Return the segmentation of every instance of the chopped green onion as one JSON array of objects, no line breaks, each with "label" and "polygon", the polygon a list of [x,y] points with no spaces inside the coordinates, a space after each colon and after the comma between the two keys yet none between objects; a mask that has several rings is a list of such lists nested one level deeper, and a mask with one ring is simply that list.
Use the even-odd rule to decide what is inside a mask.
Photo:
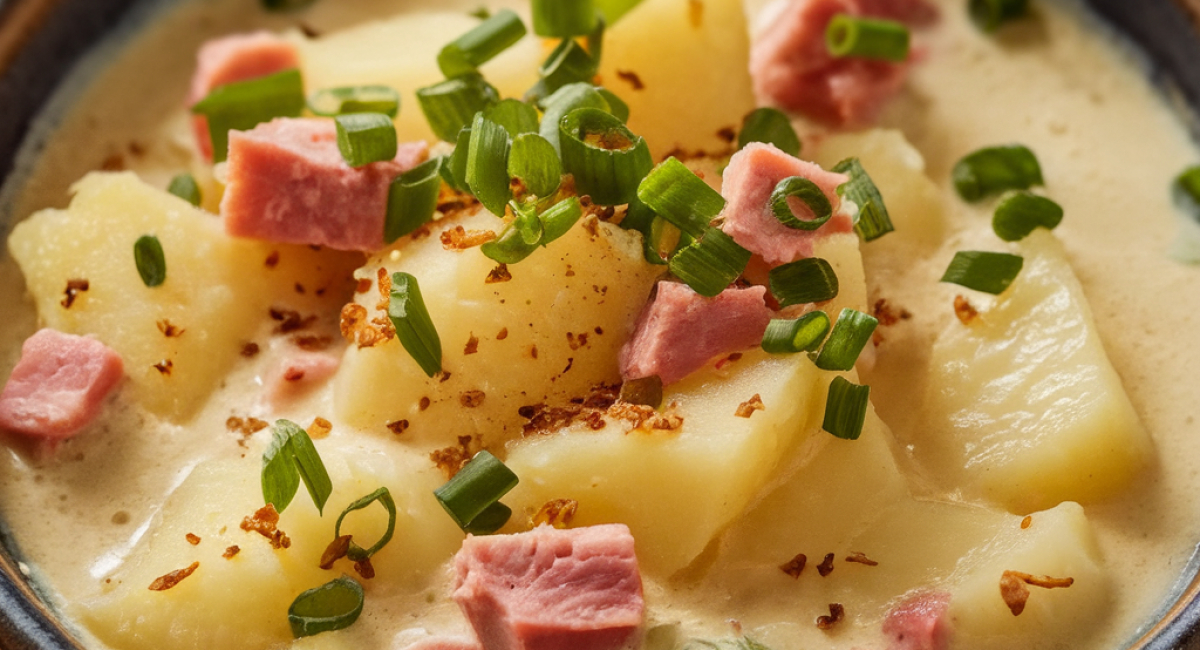
[{"label": "chopped green onion", "polygon": [[352,86],[323,89],[312,94],[307,101],[307,106],[312,113],[319,116],[332,117],[343,114],[369,112],[381,113],[393,118],[398,114],[400,102],[399,94],[391,87],[380,85],[367,85],[365,86]]},{"label": "chopped green onion", "polygon": [[[789,228],[801,230],[815,230],[826,223],[832,216],[832,205],[819,186],[809,179],[798,176],[786,177],[778,183],[770,195],[771,210],[778,221]],[[791,197],[797,199],[803,203],[813,215],[813,219],[802,219],[795,214],[790,201]]]},{"label": "chopped green onion", "polygon": [[502,9],[484,20],[477,26],[442,48],[437,58],[439,68],[448,79],[477,72],[479,66],[516,43],[526,35],[526,27],[517,14],[508,9]]},{"label": "chopped green onion", "polygon": [[480,20],[485,20],[491,16],[490,10],[485,6],[482,5],[471,11],[467,14]]},{"label": "chopped green onion", "polygon": [[441,370],[442,351],[440,341],[424,302],[416,278],[408,273],[398,272],[393,274],[388,310],[389,317],[395,328],[396,334],[402,345],[430,378]]},{"label": "chopped green onion", "polygon": [[816,351],[830,330],[830,320],[826,312],[817,310],[806,314],[796,319],[771,319],[762,339],[761,347],[764,351],[775,354],[796,353],[803,351]]},{"label": "chopped green onion", "polygon": [[353,113],[335,117],[338,149],[346,163],[352,167],[359,167],[375,162],[390,160],[394,159],[397,153],[397,138],[394,125],[389,117],[381,113]]},{"label": "chopped green onion", "polygon": [[522,133],[513,140],[508,162],[508,176],[521,180],[529,194],[540,197],[547,197],[556,191],[561,183],[563,170],[561,161],[553,145],[543,137],[535,133]]},{"label": "chopped green onion", "polygon": [[630,132],[620,120],[611,114],[595,108],[580,108],[570,112],[559,123],[563,162],[565,171],[574,175],[577,189],[581,195],[590,195],[594,202],[601,205],[627,204],[637,195],[638,185],[653,165],[649,148],[643,138]]},{"label": "chopped green onion", "polygon": [[188,173],[181,173],[172,178],[167,188],[169,193],[185,200],[197,207],[201,204],[202,199],[200,189],[194,177]]},{"label": "chopped green onion", "polygon": [[518,484],[518,477],[498,459],[487,450],[478,453],[448,482],[433,492],[441,505],[457,524],[464,530]]},{"label": "chopped green onion", "polygon": [[526,99],[535,99],[552,94],[564,86],[575,82],[590,82],[594,77],[598,68],[596,61],[586,50],[573,39],[563,39],[539,68],[540,81],[527,94]]},{"label": "chopped green onion", "polygon": [[751,142],[758,142],[771,144],[782,151],[793,156],[798,156],[801,150],[801,143],[787,116],[777,109],[766,107],[754,109],[744,117],[741,130],[738,135],[738,149],[742,149]]},{"label": "chopped green onion", "polygon": [[861,352],[870,341],[873,333],[878,325],[878,320],[872,316],[852,309],[846,308],[841,311],[831,332],[815,361],[817,367],[824,370],[845,371],[852,369]]},{"label": "chopped green onion", "polygon": [[965,201],[974,202],[987,196],[1011,189],[1027,189],[1032,186],[1044,184],[1042,174],[1037,158],[1030,149],[1022,145],[1008,145],[980,149],[965,156],[952,169],[952,179],[959,194]]},{"label": "chopped green onion", "polygon": [[503,503],[497,502],[490,505],[463,528],[464,532],[476,535],[492,534],[504,526],[511,517],[513,511]]},{"label": "chopped green onion", "polygon": [[452,154],[445,158],[445,163],[442,168],[442,175],[447,184],[460,192],[470,192],[469,186],[466,182],[466,172],[469,155],[471,129],[468,125],[460,131],[456,138],[456,145]]},{"label": "chopped green onion", "polygon": [[503,264],[514,264],[523,260],[536,250],[538,242],[535,238],[532,242],[528,240],[528,235],[533,232],[544,233],[544,228],[536,214],[536,206],[513,201],[509,204],[515,217],[494,240],[484,243],[480,250],[487,257]]},{"label": "chopped green onion", "polygon": [[390,244],[400,237],[412,233],[432,218],[436,210],[441,186],[440,170],[443,162],[441,158],[432,158],[395,178],[389,187],[384,230],[384,242]]},{"label": "chopped green onion", "polygon": [[629,11],[641,4],[642,0],[595,0],[596,7],[609,23],[614,23]]},{"label": "chopped green onion", "polygon": [[537,216],[537,209],[536,202],[527,202],[521,205],[514,201],[509,203],[513,207],[514,213],[520,215],[520,218],[516,218],[512,223],[522,242],[528,246],[536,246],[542,239],[544,232],[544,226],[542,222]]},{"label": "chopped green onion", "polygon": [[741,275],[750,259],[752,253],[739,245],[728,235],[716,228],[708,228],[700,239],[682,248],[671,257],[669,264],[669,270],[700,295],[707,297],[714,297],[719,294]]},{"label": "chopped green onion", "polygon": [[1019,241],[1039,226],[1051,230],[1058,226],[1063,216],[1063,209],[1055,201],[1024,191],[1016,191],[1005,195],[995,209],[992,223],[994,232],[1004,241]]},{"label": "chopped green onion", "polygon": [[299,70],[293,69],[262,77],[218,86],[190,109],[192,113],[206,115],[215,163],[226,160],[228,151],[228,131],[233,130],[246,130],[277,117],[295,117],[300,115],[305,105],[302,80]]},{"label": "chopped green onion", "polygon": [[1186,170],[1177,177],[1172,185],[1172,193],[1175,204],[1182,210],[1188,213],[1195,221],[1200,222],[1200,164]]},{"label": "chopped green onion", "polygon": [[489,120],[482,111],[475,116],[471,129],[465,177],[466,182],[475,196],[489,211],[498,216],[503,215],[505,206],[512,197],[512,192],[507,169],[511,141],[508,131],[501,125]]},{"label": "chopped green onion", "polygon": [[533,29],[535,34],[545,37],[569,38],[589,34],[595,29],[597,20],[596,12],[592,0],[532,0],[531,5]]},{"label": "chopped green onion", "polygon": [[523,133],[537,133],[539,129],[539,123],[537,111],[533,106],[514,99],[505,99],[484,109],[484,116],[489,120],[504,127],[511,139]]},{"label": "chopped green onion", "polygon": [[838,438],[848,440],[857,440],[861,435],[869,402],[870,386],[859,386],[840,376],[833,379],[829,387],[822,428]]},{"label": "chopped green onion", "polygon": [[610,104],[598,88],[588,83],[580,82],[565,85],[541,102],[544,110],[540,127],[540,134],[554,146],[557,151],[561,151],[559,126],[563,117],[577,108],[594,108],[610,112]]},{"label": "chopped green onion", "polygon": [[1028,7],[1028,0],[970,0],[968,10],[971,18],[978,28],[985,32],[993,32],[1004,23],[1022,16],[1026,14]]},{"label": "chopped green onion", "polygon": [[655,214],[651,208],[635,197],[629,204],[625,215],[620,224],[623,229],[636,231],[642,234],[644,258],[650,264],[665,265],[670,255],[676,248],[680,233],[678,228]]},{"label": "chopped green onion", "polygon": [[982,251],[961,251],[956,253],[940,281],[956,284],[972,289],[996,295],[1007,289],[1016,278],[1023,266],[1023,257],[1016,255]]},{"label": "chopped green onion", "polygon": [[264,452],[261,479],[264,502],[274,505],[276,511],[282,513],[294,497],[302,480],[319,512],[323,512],[323,508],[332,491],[332,483],[327,471],[311,439],[303,428],[291,421],[279,419],[272,428],[272,440]]},{"label": "chopped green onion", "polygon": [[578,197],[573,196],[558,202],[540,214],[539,217],[543,224],[543,234],[538,244],[543,246],[565,235],[583,215],[582,205]]},{"label": "chopped green onion", "polygon": [[377,501],[388,512],[388,522],[386,531],[376,543],[369,548],[365,549],[351,539],[347,552],[347,557],[357,562],[369,559],[392,539],[395,529],[397,514],[396,505],[389,491],[385,486],[380,488],[348,505],[339,516],[335,525],[335,538],[341,537],[341,526],[344,519],[350,512],[362,509]]},{"label": "chopped green onion", "polygon": [[854,229],[863,241],[871,241],[893,231],[894,227],[882,196],[871,178],[861,164],[858,158],[849,158],[838,163],[831,171],[849,175],[849,181],[837,188],[839,196],[854,202],[858,208]]},{"label": "chopped green onion", "polygon": [[824,302],[835,298],[839,292],[839,284],[837,276],[829,262],[822,258],[811,257],[802,259],[776,267],[769,272],[769,289],[783,308],[790,305]]},{"label": "chopped green onion", "polygon": [[166,277],[167,270],[163,248],[158,238],[153,235],[142,235],[134,244],[133,253],[136,269],[145,286],[150,287],[156,287],[162,285]]},{"label": "chopped green onion", "polygon": [[316,0],[261,0],[262,6],[269,11],[290,11],[302,8],[311,4]]},{"label": "chopped green onion", "polygon": [[725,208],[726,200],[675,157],[671,157],[655,167],[641,180],[637,190],[638,199],[660,216],[694,237],[700,237],[708,227],[709,222]]},{"label": "chopped green onion", "polygon": [[303,592],[294,601],[288,609],[288,620],[294,636],[298,638],[314,635],[323,632],[343,629],[353,624],[362,612],[364,597],[363,589],[355,580],[343,575],[325,584]]},{"label": "chopped green onion", "polygon": [[628,104],[617,95],[607,88],[596,86],[596,91],[609,103],[609,111],[615,116],[623,122],[627,122],[630,115],[630,110]]},{"label": "chopped green onion", "polygon": [[431,86],[418,89],[416,95],[419,104],[435,135],[442,140],[449,142],[455,141],[462,129],[470,126],[476,113],[499,101],[498,91],[477,74],[470,74],[447,80]]},{"label": "chopped green onion", "polygon": [[607,29],[607,22],[602,14],[597,12],[595,27],[587,34],[586,41],[587,51],[593,61],[594,66],[598,70],[602,57],[604,37]]},{"label": "chopped green onion", "polygon": [[909,47],[909,32],[903,23],[887,20],[857,17],[846,14],[838,14],[833,17],[826,28],[826,44],[828,52],[834,57],[851,57],[898,62],[904,61],[908,57]]}]

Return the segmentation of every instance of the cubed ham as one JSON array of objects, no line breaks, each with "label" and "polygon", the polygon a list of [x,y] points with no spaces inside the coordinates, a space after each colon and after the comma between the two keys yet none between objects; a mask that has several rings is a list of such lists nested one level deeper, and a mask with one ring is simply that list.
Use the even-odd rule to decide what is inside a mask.
[{"label": "cubed ham", "polygon": [[731,287],[711,299],[701,296],[685,284],[660,281],[654,297],[643,309],[636,323],[634,333],[621,349],[619,360],[622,377],[627,380],[658,375],[664,385],[670,384],[701,368],[714,357],[758,346],[773,314],[765,302],[766,288],[760,285],[745,288]]},{"label": "cubed ham", "polygon": [[265,392],[267,401],[273,406],[280,406],[330,379],[336,373],[341,358],[327,352],[298,351],[284,358],[274,369],[268,377]]},{"label": "cubed ham", "polygon": [[221,205],[226,231],[231,235],[284,243],[319,245],[342,250],[372,251],[382,247],[389,185],[398,175],[420,163],[426,155],[427,147],[424,142],[401,144],[394,159],[352,168],[342,158],[336,143],[336,126],[332,120],[297,118],[278,118],[247,131],[230,131],[226,189]]},{"label": "cubed ham", "polygon": [[[772,267],[812,255],[813,240],[831,233],[848,232],[853,228],[850,218],[838,212],[841,201],[835,189],[849,179],[846,175],[827,171],[815,164],[797,159],[768,144],[751,143],[732,157],[725,171],[721,193],[728,203],[721,214],[724,221],[720,228],[740,245],[763,259]],[[778,182],[790,176],[801,176],[815,183],[828,198],[835,211],[834,217],[816,230],[791,229],[779,222],[772,211],[769,198]],[[797,200],[792,200],[793,206],[804,206]]]},{"label": "cubed ham", "polygon": [[944,650],[948,649],[951,632],[948,611],[950,596],[943,592],[920,592],[911,596],[892,609],[886,614],[883,624],[883,632],[889,643],[888,650]]},{"label": "cubed ham", "polygon": [[20,359],[0,394],[0,427],[13,432],[52,441],[69,438],[91,423],[100,412],[104,401],[123,376],[123,362],[118,354],[99,341],[88,337],[67,334],[51,329],[41,329],[23,343]]},{"label": "cubed ham", "polygon": [[899,91],[907,75],[907,64],[848,57],[835,59],[826,50],[825,31],[835,14],[865,15],[904,21],[913,24],[924,24],[936,19],[936,10],[923,0],[791,0],[759,36],[751,48],[750,65],[755,91],[760,98],[834,126],[862,126],[871,123],[882,109],[887,100]]},{"label": "cubed ham", "polygon": [[483,650],[612,650],[638,647],[639,630],[645,614],[642,587],[632,534],[624,524],[612,524],[562,530],[543,525],[529,532],[511,535],[468,536],[454,561],[457,577],[454,597],[481,641]]},{"label": "cubed ham", "polygon": [[[198,50],[197,65],[186,102],[189,107],[202,99],[216,87],[230,83],[252,79],[299,67],[300,63],[299,53],[295,44],[271,33],[262,31],[246,34],[236,34],[208,41]],[[193,117],[193,128],[198,148],[206,160],[212,160],[212,150],[206,118],[201,115]]]}]

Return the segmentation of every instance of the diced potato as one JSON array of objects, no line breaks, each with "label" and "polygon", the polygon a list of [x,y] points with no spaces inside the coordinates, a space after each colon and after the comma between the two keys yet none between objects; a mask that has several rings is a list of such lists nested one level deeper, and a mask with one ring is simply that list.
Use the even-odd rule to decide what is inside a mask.
[{"label": "diced potato", "polygon": [[[361,582],[369,596],[398,591],[420,591],[439,577],[437,569],[459,548],[463,534],[441,510],[431,493],[445,479],[421,458],[331,439],[316,442],[331,476],[334,489],[321,518],[303,486],[280,518],[279,527],[291,540],[290,548],[275,550],[259,533],[243,531],[238,524],[262,506],[259,454],[248,454],[246,459],[211,461],[199,465],[167,501],[161,515],[123,564],[103,582],[101,595],[77,604],[77,613],[95,635],[111,646],[130,649],[189,648],[260,649],[291,640],[286,613],[296,595],[345,573],[355,576],[350,559],[339,560],[329,572],[318,567],[323,550],[333,540],[336,517],[349,503],[386,485],[397,505],[396,531],[392,540],[371,559],[378,579]],[[382,506],[374,504],[346,518],[342,531],[369,547],[385,529],[387,518]],[[164,592],[146,589],[159,576],[194,563],[200,562],[194,573]],[[229,560],[222,556],[234,544],[240,550]],[[188,532],[201,538],[195,546],[186,541]]]},{"label": "diced potato", "polygon": [[1039,228],[1017,247],[1025,260],[1023,269],[1011,288],[969,326],[954,320],[935,342],[931,357],[925,434],[914,440],[916,457],[926,469],[969,494],[981,496],[1020,514],[1046,508],[1067,500],[1091,503],[1113,494],[1126,486],[1151,455],[1151,442],[1105,353],[1085,297],[1055,236]]},{"label": "diced potato", "polygon": [[[467,230],[500,230],[503,222],[483,210],[471,217],[434,223],[430,237],[397,244],[398,262],[386,251],[370,261],[365,270],[374,278],[381,264],[389,274],[404,270],[415,275],[442,344],[444,376],[428,378],[396,339],[360,350],[352,346],[337,377],[335,404],[338,417],[356,426],[383,431],[386,424],[407,419],[406,441],[442,446],[454,444],[456,435],[485,435],[489,444],[518,431],[525,421],[517,412],[521,406],[561,402],[586,394],[594,384],[620,382],[616,357],[662,268],[644,262],[638,235],[587,216],[564,236],[509,269],[510,281],[486,283],[496,264],[475,247],[461,252],[444,250],[439,234],[460,224]],[[379,318],[386,313],[373,311],[380,295],[374,290],[358,297]]]},{"label": "diced potato", "polygon": [[[218,218],[140,180],[133,173],[92,173],[76,184],[74,197],[68,210],[44,210],[16,226],[8,245],[21,268],[43,325],[69,333],[94,335],[122,356],[129,381],[126,394],[155,414],[182,421],[190,416],[238,358],[239,351],[267,320],[272,305],[310,312],[327,311],[346,292],[355,255],[232,239],[224,234]],[[135,240],[146,234],[157,235],[163,247],[167,266],[166,282],[157,288],[147,288],[137,273],[132,250]],[[87,279],[88,289],[79,293],[68,309],[63,294],[71,279]],[[177,336],[166,336],[167,324],[177,328]],[[264,263],[277,251],[274,266]],[[296,287],[308,287],[302,295]]]},{"label": "diced potato", "polygon": [[[629,104],[631,113],[628,124],[632,131],[645,137],[656,160],[674,149],[720,151],[730,145],[717,134],[724,128],[740,129],[742,118],[755,107],[749,72],[749,39],[742,2],[735,0],[645,0],[622,17],[606,35],[600,73],[603,83]],[[721,83],[705,82],[717,78]]]}]

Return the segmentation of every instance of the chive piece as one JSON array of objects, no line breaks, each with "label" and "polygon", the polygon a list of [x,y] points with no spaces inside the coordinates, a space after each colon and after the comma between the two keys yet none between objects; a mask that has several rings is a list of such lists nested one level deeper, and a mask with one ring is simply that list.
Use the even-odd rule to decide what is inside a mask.
[{"label": "chive piece", "polygon": [[586,45],[587,51],[590,56],[597,71],[602,60],[603,44],[605,35],[607,28],[607,22],[602,13],[594,12],[596,20],[594,28],[586,35]]},{"label": "chive piece", "polygon": [[839,284],[837,276],[829,262],[822,258],[811,257],[802,259],[776,267],[769,272],[769,289],[783,307],[791,305],[824,302],[835,298],[839,292]]},{"label": "chive piece", "polygon": [[456,137],[456,145],[452,154],[446,158],[442,171],[443,178],[451,187],[460,192],[470,192],[469,186],[466,182],[466,172],[469,155],[471,129],[468,125],[462,129]]},{"label": "chive piece", "polygon": [[957,162],[952,171],[952,178],[959,195],[968,202],[975,202],[987,196],[1011,189],[1027,189],[1034,185],[1043,185],[1043,179],[1039,163],[1032,151],[1023,145],[1007,145],[980,149],[967,155]]},{"label": "chive piece", "polygon": [[1006,241],[1019,241],[1039,226],[1051,230],[1058,226],[1063,217],[1063,209],[1053,200],[1024,191],[1016,191],[1005,195],[998,204],[993,215],[993,229],[997,236]]},{"label": "chive piece", "polygon": [[569,38],[589,34],[596,28],[596,11],[592,0],[532,0],[531,7],[534,34],[545,37]]},{"label": "chive piece", "polygon": [[534,107],[524,102],[513,99],[505,99],[484,109],[484,116],[491,121],[503,126],[512,139],[523,133],[537,133],[539,129],[539,123],[537,111]]},{"label": "chive piece", "polygon": [[862,350],[869,343],[879,321],[871,315],[847,308],[841,311],[831,332],[815,361],[817,367],[824,370],[847,371],[853,368]]},{"label": "chive piece", "polygon": [[522,133],[513,140],[508,162],[508,176],[521,180],[529,194],[540,197],[547,197],[554,193],[561,184],[562,174],[562,163],[553,145],[537,133]]},{"label": "chive piece", "polygon": [[422,111],[438,139],[453,143],[464,127],[469,127],[476,113],[499,101],[498,91],[477,74],[470,74],[440,82],[432,86],[421,88],[416,91],[416,96]]},{"label": "chive piece", "polygon": [[288,611],[288,620],[295,638],[310,636],[323,632],[347,628],[357,620],[362,611],[364,600],[364,593],[362,587],[355,580],[343,575],[323,585],[304,591],[293,601]]},{"label": "chive piece", "polygon": [[397,514],[396,505],[389,491],[385,486],[380,488],[348,505],[339,516],[335,525],[335,538],[341,537],[341,526],[344,519],[350,512],[362,509],[377,501],[388,512],[388,523],[386,531],[376,543],[369,548],[364,549],[351,539],[347,552],[347,557],[356,562],[369,559],[392,539],[395,529]]},{"label": "chive piece", "polygon": [[1177,207],[1184,211],[1200,224],[1200,164],[1187,169],[1178,176],[1172,185],[1172,196]]},{"label": "chive piece", "polygon": [[536,214],[536,205],[519,203],[514,201],[509,204],[515,217],[494,240],[484,243],[480,249],[485,256],[498,262],[506,264],[515,264],[525,259],[537,249],[537,240],[528,241],[528,234],[536,231],[543,234],[544,229]]},{"label": "chive piece", "polygon": [[730,285],[744,270],[751,256],[750,252],[739,245],[728,235],[716,228],[708,228],[700,239],[682,248],[671,257],[669,264],[669,270],[700,295],[707,297],[715,297]]},{"label": "chive piece", "polygon": [[476,115],[472,124],[465,175],[465,180],[474,195],[489,211],[498,216],[503,215],[505,206],[512,197],[512,192],[507,167],[511,144],[508,132],[504,127],[486,118],[482,111]]},{"label": "chive piece", "polygon": [[512,222],[522,242],[529,246],[536,246],[542,239],[544,232],[544,226],[542,222],[537,216],[536,202],[528,202],[521,204],[514,201],[509,203],[513,208],[514,214],[521,214],[524,218],[516,219]]},{"label": "chive piece", "polygon": [[338,87],[319,90],[311,95],[307,101],[307,106],[312,113],[319,116],[332,117],[345,114],[366,112],[381,113],[393,118],[399,113],[400,96],[392,87],[380,85]]},{"label": "chive piece", "polygon": [[628,121],[630,114],[630,110],[628,104],[617,95],[610,90],[600,86],[596,86],[595,89],[608,103],[610,112],[624,123]]},{"label": "chive piece", "polygon": [[1028,7],[1028,0],[970,0],[968,8],[969,14],[972,20],[980,30],[988,33],[993,32],[1006,22],[1019,18],[1026,14]]},{"label": "chive piece", "polygon": [[621,385],[619,395],[619,400],[628,403],[647,406],[657,409],[661,406],[663,399],[663,384],[659,375],[652,375],[648,377],[624,381]]},{"label": "chive piece", "polygon": [[540,214],[539,218],[543,225],[543,235],[538,245],[544,246],[566,234],[583,215],[582,205],[579,198],[574,196],[558,202]]},{"label": "chive piece", "polygon": [[345,162],[352,167],[361,167],[370,163],[394,159],[398,148],[395,128],[390,118],[380,113],[354,113],[345,115],[340,115],[335,118],[338,148]]},{"label": "chive piece", "polygon": [[957,284],[972,289],[996,295],[1000,294],[1011,285],[1023,267],[1023,257],[1016,255],[982,251],[961,251],[956,253],[940,281]]},{"label": "chive piece", "polygon": [[650,151],[644,139],[628,130],[622,122],[610,113],[594,108],[580,108],[572,111],[563,118],[559,126],[564,170],[574,175],[577,189],[581,195],[590,195],[594,202],[601,205],[616,205],[629,203],[637,194],[638,185],[653,166]]},{"label": "chive piece", "polygon": [[464,532],[476,535],[485,535],[494,533],[504,526],[511,517],[513,511],[503,503],[495,502],[488,507],[463,528]]},{"label": "chive piece", "polygon": [[392,287],[389,298],[388,315],[395,328],[397,337],[403,346],[426,374],[431,377],[441,370],[442,352],[440,340],[424,303],[416,277],[402,271],[392,275]]},{"label": "chive piece", "polygon": [[202,198],[200,189],[194,177],[189,173],[181,173],[172,178],[167,188],[169,193],[185,200],[197,207],[201,204]]},{"label": "chive piece", "polygon": [[449,481],[434,491],[435,497],[455,522],[464,530],[518,484],[518,477],[498,459],[487,450],[478,453]]},{"label": "chive piece", "polygon": [[289,11],[297,10],[312,4],[316,0],[261,0],[261,4],[265,10],[276,12]]},{"label": "chive piece", "polygon": [[849,158],[838,163],[831,171],[848,175],[850,177],[848,182],[837,188],[839,195],[855,203],[859,210],[854,224],[855,230],[862,240],[868,242],[895,230],[882,196],[874,182],[862,166],[858,158]]},{"label": "chive piece", "polygon": [[508,9],[503,9],[490,16],[475,27],[442,48],[437,58],[438,67],[448,79],[477,72],[479,66],[513,45],[526,35],[526,27],[517,14]]},{"label": "chive piece", "polygon": [[142,235],[135,243],[133,247],[133,253],[136,269],[145,286],[153,288],[162,285],[165,280],[167,271],[164,252],[161,243],[155,235]]},{"label": "chive piece", "polygon": [[467,13],[471,16],[479,19],[480,20],[485,20],[491,16],[490,10],[485,6],[482,5]]},{"label": "chive piece", "polygon": [[556,151],[561,151],[559,126],[564,116],[578,108],[594,108],[611,112],[610,104],[600,90],[589,83],[580,82],[565,85],[541,102],[544,110],[540,126],[540,134],[553,145]]},{"label": "chive piece", "polygon": [[791,156],[798,156],[801,150],[801,143],[787,116],[782,112],[774,108],[764,107],[748,112],[744,118],[741,130],[738,135],[738,150],[742,149],[751,142],[758,142],[770,144]]},{"label": "chive piece", "polygon": [[598,70],[597,62],[586,50],[573,39],[563,39],[539,68],[539,82],[527,92],[526,99],[536,99],[550,95],[568,84],[579,82],[591,82]]},{"label": "chive piece", "polygon": [[816,351],[830,330],[830,319],[824,311],[817,310],[806,314],[796,319],[771,319],[762,339],[761,347],[765,352],[777,354],[796,353],[803,351]]},{"label": "chive piece", "polygon": [[273,504],[277,512],[282,513],[294,497],[302,480],[319,512],[323,512],[323,508],[332,492],[332,483],[327,471],[311,439],[303,428],[291,421],[279,419],[272,428],[272,440],[263,454],[263,465],[261,479],[264,503]]},{"label": "chive piece", "polygon": [[835,58],[850,57],[897,62],[905,61],[909,51],[909,32],[903,23],[887,20],[857,17],[846,14],[837,14],[830,20],[825,33],[827,51]]},{"label": "chive piece", "polygon": [[[815,230],[826,223],[832,216],[832,205],[821,189],[811,180],[798,176],[786,177],[778,183],[772,192],[769,199],[772,211],[778,221],[789,228],[800,230]],[[790,201],[793,197],[802,202],[813,215],[813,219],[801,219],[795,212]]]},{"label": "chive piece", "polygon": [[224,162],[228,153],[228,130],[246,130],[277,117],[295,117],[300,115],[305,104],[301,74],[297,68],[262,77],[218,86],[190,109],[192,113],[205,115],[208,122],[214,162]]},{"label": "chive piece", "polygon": [[869,402],[870,387],[854,384],[839,375],[833,379],[829,387],[822,428],[836,437],[847,440],[857,440],[861,435]]},{"label": "chive piece", "polygon": [[411,233],[432,219],[436,209],[441,187],[440,171],[442,166],[442,158],[431,158],[397,177],[389,186],[384,231],[384,242],[390,244],[400,237]]},{"label": "chive piece", "polygon": [[596,6],[599,11],[609,23],[614,23],[629,11],[641,4],[642,0],[595,0]]},{"label": "chive piece", "polygon": [[660,217],[670,222],[694,237],[700,237],[708,227],[709,222],[724,209],[726,202],[724,198],[675,157],[671,157],[652,169],[640,182],[637,189],[637,197]]},{"label": "chive piece", "polygon": [[619,225],[623,229],[636,231],[642,234],[644,259],[650,264],[665,265],[679,240],[680,231],[677,227],[658,216],[650,207],[635,197],[629,204],[625,215]]}]

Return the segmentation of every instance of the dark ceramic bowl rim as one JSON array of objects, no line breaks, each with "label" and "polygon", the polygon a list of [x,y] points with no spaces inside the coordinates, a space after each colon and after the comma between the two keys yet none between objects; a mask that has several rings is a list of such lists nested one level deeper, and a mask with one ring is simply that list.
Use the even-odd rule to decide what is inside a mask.
[{"label": "dark ceramic bowl rim", "polygon": [[[39,146],[30,128],[39,112],[48,105],[59,83],[84,56],[115,30],[132,28],[138,8],[164,0],[0,0],[0,180],[9,178],[19,155],[34,155]],[[1129,38],[1145,56],[1149,76],[1176,104],[1194,137],[1200,139],[1200,0],[1082,0],[1119,33]],[[14,537],[0,519],[0,650],[75,650],[83,647],[73,630],[61,624],[21,559]],[[1200,552],[1197,548],[1175,587],[1173,598],[1124,650],[1200,650]],[[7,233],[9,225],[0,221],[0,233]]]}]

